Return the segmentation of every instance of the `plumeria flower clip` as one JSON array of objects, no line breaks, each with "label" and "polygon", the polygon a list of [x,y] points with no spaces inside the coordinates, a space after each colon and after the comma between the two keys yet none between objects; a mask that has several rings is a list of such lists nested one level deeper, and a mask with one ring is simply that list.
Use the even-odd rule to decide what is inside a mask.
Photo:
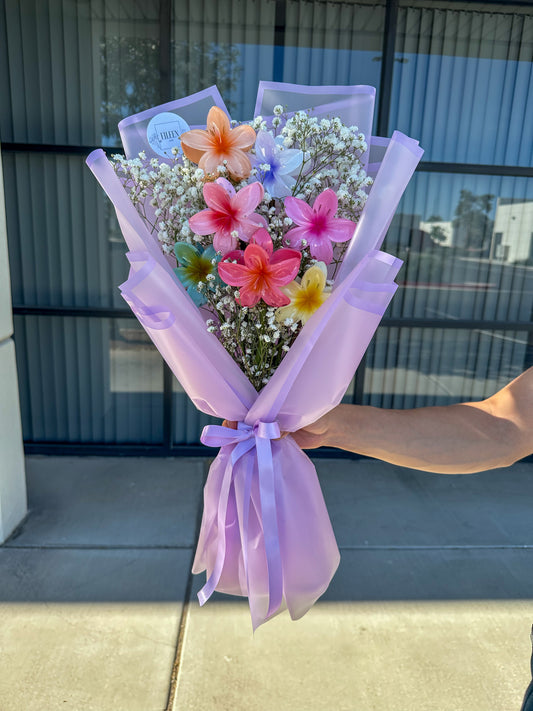
[{"label": "plumeria flower clip", "polygon": [[[250,239],[250,244],[256,244],[262,247],[266,251],[269,256],[273,254],[273,242],[267,230],[263,228],[256,231]],[[234,261],[240,264],[244,264],[244,250],[237,249],[228,253],[224,256],[225,261]],[[287,250],[292,252],[297,250]]]},{"label": "plumeria flower clip", "polygon": [[294,281],[281,289],[290,299],[290,304],[276,310],[276,320],[282,324],[286,319],[291,319],[295,322],[300,321],[303,325],[326,300],[330,296],[331,288],[326,286],[327,274],[326,265],[322,262],[317,262],[304,273],[300,283]]},{"label": "plumeria flower clip", "polygon": [[338,206],[338,200],[334,191],[328,188],[317,196],[312,207],[303,200],[293,197],[287,197],[284,202],[286,213],[297,226],[288,231],[285,236],[286,243],[292,247],[298,248],[306,239],[312,257],[327,264],[331,263],[333,256],[333,242],[344,242],[351,239],[357,224],[347,219],[334,217]]},{"label": "plumeria flower clip", "polygon": [[192,299],[197,306],[200,306],[206,302],[206,298],[198,289],[198,283],[208,284],[208,276],[213,275],[213,283],[220,282],[216,267],[216,261],[220,260],[220,255],[217,255],[213,247],[209,246],[205,249],[199,245],[195,246],[185,242],[177,242],[174,246],[174,251],[180,266],[174,269],[176,274]]},{"label": "plumeria flower clip", "polygon": [[239,302],[241,306],[254,307],[261,299],[269,306],[281,306],[289,304],[289,298],[282,292],[281,288],[293,280],[298,272],[301,260],[301,255],[298,251],[284,248],[273,251],[272,240],[265,229],[259,229],[254,236],[254,242],[247,245],[243,253],[235,252],[226,255],[227,259],[236,258],[238,263],[223,261],[218,264],[218,269],[221,279],[227,284],[238,287],[240,293]]},{"label": "plumeria flower clip", "polygon": [[265,217],[253,213],[263,198],[264,190],[261,184],[257,182],[253,182],[242,188],[237,192],[228,180],[220,178],[213,183],[206,183],[203,188],[203,195],[208,208],[193,215],[189,220],[189,226],[194,233],[200,235],[214,234],[213,245],[215,250],[224,254],[235,249],[240,239],[246,242],[261,226],[266,228],[267,224]]},{"label": "plumeria flower clip", "polygon": [[[277,142],[269,131],[259,131],[255,143],[255,155],[251,159],[262,177],[262,182],[267,191],[271,196],[280,198],[290,196],[296,180],[292,175],[300,170],[303,160],[303,151],[295,149],[283,149],[283,139]],[[261,165],[268,165],[269,169],[265,171],[261,170]]]},{"label": "plumeria flower clip", "polygon": [[193,129],[182,134],[180,138],[182,148],[185,156],[195,163],[209,176],[216,176],[218,166],[226,162],[227,171],[231,178],[237,181],[249,178],[251,170],[251,162],[247,153],[252,147],[256,139],[256,133],[250,125],[244,124],[231,129],[229,120],[224,111],[217,106],[213,106],[208,113],[206,130],[200,129]]}]

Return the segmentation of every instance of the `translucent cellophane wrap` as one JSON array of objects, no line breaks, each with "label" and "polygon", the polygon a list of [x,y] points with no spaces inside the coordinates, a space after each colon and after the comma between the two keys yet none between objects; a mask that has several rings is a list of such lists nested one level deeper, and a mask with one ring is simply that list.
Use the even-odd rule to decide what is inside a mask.
[{"label": "translucent cellophane wrap", "polygon": [[[169,258],[163,255],[156,238],[150,234],[102,150],[93,151],[87,162],[114,205],[129,252],[127,256],[131,266],[128,280],[120,288],[123,296],[196,407],[206,414],[240,423],[236,430],[215,426],[205,427],[202,438],[204,445],[221,448],[210,469],[204,492],[204,509],[193,573],[207,573],[207,582],[198,595],[201,605],[216,591],[248,597],[254,629],[274,615],[287,608],[293,620],[302,617],[327,588],[339,564],[339,552],[313,463],[289,435],[280,439],[280,433],[293,432],[313,422],[340,403],[397,287],[394,280],[402,261],[379,250],[400,199],[423,153],[417,142],[396,131],[390,139],[370,138],[375,93],[372,87],[303,87],[265,82],[259,88],[256,112],[266,116],[274,104],[286,105],[289,110],[310,108],[319,115],[340,115],[366,132],[370,149],[364,161],[375,180],[329,298],[306,323],[287,354],[261,392],[257,392],[214,334],[207,332],[204,314],[193,302],[173,272]],[[164,106],[165,110],[180,109],[180,101],[191,103],[190,97]],[[133,116],[122,130],[123,140],[129,126],[137,132]]]}]

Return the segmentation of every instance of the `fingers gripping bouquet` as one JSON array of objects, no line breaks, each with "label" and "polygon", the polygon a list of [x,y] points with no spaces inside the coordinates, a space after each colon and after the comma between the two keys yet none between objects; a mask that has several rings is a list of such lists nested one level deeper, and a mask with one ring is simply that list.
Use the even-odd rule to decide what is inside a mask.
[{"label": "fingers gripping bouquet", "polygon": [[339,563],[339,554],[314,467],[290,436],[279,439],[281,433],[305,427],[340,402],[395,290],[394,278],[402,262],[379,250],[399,200],[422,154],[417,143],[397,132],[389,139],[371,139],[374,90],[370,87],[309,87],[261,82],[254,121],[237,125],[230,121],[216,87],[123,120],[120,127],[127,155],[109,162],[101,150],[91,153],[87,162],[113,202],[129,249],[130,275],[121,292],[196,406],[205,413],[238,422],[237,431],[215,426],[204,427],[202,443],[221,449],[210,470],[204,493],[204,511],[193,572],[207,571],[207,582],[198,595],[202,605],[215,590],[248,597],[254,628],[287,607],[293,619],[301,617],[326,589]]}]

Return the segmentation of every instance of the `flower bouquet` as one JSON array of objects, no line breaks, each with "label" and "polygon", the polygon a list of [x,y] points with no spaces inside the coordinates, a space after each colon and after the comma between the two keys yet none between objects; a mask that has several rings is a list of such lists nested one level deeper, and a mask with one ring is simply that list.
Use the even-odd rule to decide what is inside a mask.
[{"label": "flower bouquet", "polygon": [[249,598],[253,629],[286,608],[294,620],[302,616],[325,591],[339,563],[339,553],[313,464],[289,434],[311,423],[340,402],[396,288],[394,280],[402,261],[379,250],[400,198],[423,152],[416,142],[395,131],[390,140],[370,137],[375,93],[372,87],[306,87],[261,81],[253,120],[243,124],[231,122],[216,87],[127,118],[119,126],[126,154],[109,161],[101,149],[89,155],[88,164],[114,204],[129,251],[130,274],[120,291],[195,405],[204,413],[239,423],[236,430],[211,425],[203,429],[202,443],[221,449],[211,467],[204,491],[204,510],[193,572],[207,571],[207,581],[198,596],[202,605],[215,590]]}]

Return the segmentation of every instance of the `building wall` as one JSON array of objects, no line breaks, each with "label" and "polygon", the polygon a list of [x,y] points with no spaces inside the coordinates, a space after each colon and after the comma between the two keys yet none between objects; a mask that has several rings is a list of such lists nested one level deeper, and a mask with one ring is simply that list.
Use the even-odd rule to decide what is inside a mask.
[{"label": "building wall", "polygon": [[[412,407],[486,396],[533,362],[533,270],[520,260],[495,258],[491,247],[504,200],[533,201],[533,94],[533,10],[529,4],[424,1],[316,0],[152,0],[138,4],[107,0],[0,0],[0,122],[16,343],[24,437],[29,450],[48,451],[77,447],[90,451],[182,451],[198,442],[199,432],[209,419],[195,410],[125,306],[116,288],[128,274],[122,238],[110,205],[83,161],[93,146],[118,147],[117,122],[125,116],[216,83],[233,116],[244,119],[252,115],[258,79],[311,84],[372,84],[378,89],[374,132],[389,135],[396,128],[419,140],[426,152],[391,225],[383,248],[404,259],[399,290],[345,399],[388,407]],[[452,225],[453,237],[438,245],[424,230],[436,217],[442,225]],[[521,235],[533,233],[533,215],[525,211]]]},{"label": "building wall", "polygon": [[26,491],[24,457],[15,354],[15,347],[11,337],[13,333],[13,323],[11,309],[11,300],[5,212],[3,197],[2,162],[0,158],[0,454],[0,543],[4,542],[26,514]]}]

